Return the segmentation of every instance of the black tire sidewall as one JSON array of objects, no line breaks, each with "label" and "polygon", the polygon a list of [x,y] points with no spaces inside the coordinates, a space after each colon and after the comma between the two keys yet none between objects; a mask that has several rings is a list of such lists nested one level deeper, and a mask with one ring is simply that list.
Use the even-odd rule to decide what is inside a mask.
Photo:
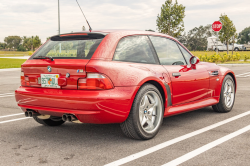
[{"label": "black tire sidewall", "polygon": [[[136,96],[133,105],[133,118],[134,122],[133,122],[135,125],[135,129],[140,137],[144,139],[150,139],[154,137],[159,131],[161,124],[162,126],[164,111],[164,107],[163,100],[161,94],[158,89],[154,86],[150,84],[145,84],[139,91]],[[157,129],[152,133],[148,133],[144,131],[140,124],[139,113],[139,108],[142,97],[149,91],[153,91],[157,93],[159,97],[162,104],[162,118],[161,118],[159,123],[160,123]]]},{"label": "black tire sidewall", "polygon": [[[232,77],[228,75],[224,78],[221,90],[220,99],[220,103],[225,112],[230,112],[232,109],[234,105],[235,99],[235,83]],[[227,80],[228,80],[230,79],[234,85],[233,87],[234,89],[233,88],[234,93],[234,97],[233,104],[232,103],[231,107],[227,107],[225,103],[224,92],[224,90],[225,86],[224,86]]]}]

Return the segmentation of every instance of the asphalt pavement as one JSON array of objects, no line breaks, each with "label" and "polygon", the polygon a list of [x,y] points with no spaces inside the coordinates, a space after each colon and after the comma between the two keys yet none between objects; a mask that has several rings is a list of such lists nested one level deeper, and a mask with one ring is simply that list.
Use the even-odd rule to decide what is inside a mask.
[{"label": "asphalt pavement", "polygon": [[40,125],[31,118],[26,118],[15,102],[14,91],[20,84],[20,69],[0,70],[0,166],[13,166],[17,165],[30,166],[39,165],[64,166],[76,166],[123,165],[153,166],[166,165],[186,165],[190,166],[233,165],[250,166],[250,144],[249,140],[250,136],[250,65],[228,65],[227,67],[233,70],[237,76],[237,80],[238,84],[235,104],[233,110],[229,113],[216,113],[209,107],[194,111],[166,118],[165,118],[160,131],[156,137],[151,140],[145,141],[132,140],[124,136],[118,124],[99,125],[66,123],[58,127],[48,127]]}]

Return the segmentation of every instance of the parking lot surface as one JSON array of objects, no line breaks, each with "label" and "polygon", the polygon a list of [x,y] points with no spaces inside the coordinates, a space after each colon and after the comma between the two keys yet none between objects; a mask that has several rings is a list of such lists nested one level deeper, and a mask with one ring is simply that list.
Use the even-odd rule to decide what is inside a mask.
[{"label": "parking lot surface", "polygon": [[214,112],[210,106],[206,108],[170,117],[164,119],[163,124],[160,131],[156,137],[147,141],[141,141],[129,139],[122,134],[119,124],[100,125],[67,123],[58,127],[48,127],[40,125],[31,118],[26,118],[15,102],[14,91],[20,84],[20,69],[6,70],[0,70],[0,165],[6,166],[7,165],[49,165],[53,166],[68,165],[72,165],[76,166],[81,165],[91,166],[108,165],[134,165],[143,166],[148,165],[152,166],[165,165],[188,165],[192,166],[197,165],[249,165],[250,161],[250,144],[249,140],[250,136],[250,65],[240,65],[230,66],[227,67],[233,70],[237,76],[237,84],[238,82],[235,104],[233,110],[229,113],[224,114]]}]

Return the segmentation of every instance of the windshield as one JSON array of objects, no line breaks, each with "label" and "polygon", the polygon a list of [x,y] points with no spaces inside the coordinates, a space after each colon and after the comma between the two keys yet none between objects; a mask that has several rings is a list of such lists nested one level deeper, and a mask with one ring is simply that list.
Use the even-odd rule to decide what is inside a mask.
[{"label": "windshield", "polygon": [[33,55],[31,59],[35,59],[45,57],[51,57],[54,59],[90,59],[99,45],[102,40],[103,39],[90,39],[86,40],[72,39],[68,39],[66,40],[56,41],[50,40],[46,43]]}]

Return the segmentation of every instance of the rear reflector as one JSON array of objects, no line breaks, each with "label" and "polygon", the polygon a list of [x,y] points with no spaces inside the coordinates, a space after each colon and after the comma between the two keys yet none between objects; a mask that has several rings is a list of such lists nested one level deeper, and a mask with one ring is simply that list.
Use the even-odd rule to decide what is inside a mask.
[{"label": "rear reflector", "polygon": [[108,77],[98,73],[87,73],[87,78],[82,78],[78,80],[78,89],[82,89],[97,90],[103,90],[112,89],[114,88],[112,83],[110,79]]}]

